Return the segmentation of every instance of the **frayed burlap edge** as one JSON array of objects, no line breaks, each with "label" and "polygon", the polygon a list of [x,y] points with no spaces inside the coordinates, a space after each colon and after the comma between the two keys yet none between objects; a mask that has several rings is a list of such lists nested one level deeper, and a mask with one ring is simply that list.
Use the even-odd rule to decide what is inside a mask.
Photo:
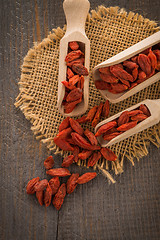
[{"label": "frayed burlap edge", "polygon": [[[26,119],[30,120],[32,125],[31,129],[36,137],[36,139],[41,141],[46,144],[49,150],[53,150],[55,154],[60,154],[65,156],[65,153],[58,148],[54,144],[53,138],[49,138],[45,139],[43,133],[43,121],[38,119],[31,111],[31,107],[34,101],[34,98],[28,95],[26,90],[28,85],[27,78],[27,71],[29,72],[33,64],[36,60],[36,51],[45,48],[50,42],[59,40],[63,37],[65,32],[66,27],[65,25],[62,30],[59,26],[57,29],[53,29],[45,39],[39,44],[35,43],[33,48],[29,50],[23,61],[21,78],[18,84],[21,86],[19,87],[20,93],[16,99],[15,106],[20,108],[20,109],[25,115]],[[160,124],[157,125],[149,129],[143,133],[143,138],[137,140],[137,135],[134,135],[135,139],[135,145],[129,150],[127,154],[119,156],[117,161],[110,163],[102,158],[94,167],[94,169],[98,169],[108,178],[110,182],[115,183],[115,181],[108,171],[109,169],[109,164],[111,164],[110,168],[114,171],[116,175],[123,172],[123,163],[125,158],[129,160],[134,167],[134,159],[137,158],[137,160],[148,154],[147,147],[151,141],[157,148],[160,147]],[[120,9],[119,7],[114,7],[106,8],[103,6],[99,6],[97,10],[98,11],[92,10],[90,15],[88,14],[86,23],[94,20],[101,19],[106,13],[121,17],[127,19],[127,21],[132,21],[141,22],[145,26],[151,25],[154,31],[158,31],[157,23],[132,12],[127,13],[124,9]],[[86,167],[86,161],[79,161],[77,165]]]}]

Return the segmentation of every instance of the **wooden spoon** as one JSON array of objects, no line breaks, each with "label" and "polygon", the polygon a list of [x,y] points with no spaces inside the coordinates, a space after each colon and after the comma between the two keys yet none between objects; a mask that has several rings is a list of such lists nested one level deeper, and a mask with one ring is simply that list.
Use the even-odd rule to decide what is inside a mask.
[{"label": "wooden spoon", "polygon": [[[130,47],[116,55],[101,63],[94,67],[93,72],[93,81],[100,80],[100,77],[98,69],[100,68],[107,67],[117,64],[121,63],[126,60],[140,53],[150,47],[160,42],[160,31],[159,31],[145,39]],[[127,90],[126,92],[115,94],[110,93],[108,90],[99,90],[100,94],[107,100],[107,98],[110,102],[115,103],[117,103],[133,95],[152,84],[160,80],[160,72],[158,72],[151,77],[136,86],[130,90]]]},{"label": "wooden spoon", "polygon": [[64,107],[62,104],[65,92],[65,87],[61,82],[65,80],[66,80],[66,74],[67,68],[65,60],[65,58],[68,52],[68,43],[72,41],[75,41],[80,42],[80,47],[85,53],[85,61],[84,65],[88,70],[89,72],[90,54],[90,42],[85,33],[85,23],[86,19],[90,6],[90,4],[88,0],[66,0],[63,2],[63,6],[66,18],[67,23],[67,27],[66,32],[63,38],[61,39],[60,44],[59,68],[58,87],[58,103],[57,101],[58,108],[61,113],[66,116],[76,116],[81,115],[85,113],[88,107],[89,89],[89,76],[84,76],[85,82],[84,80],[83,98],[82,102],[76,106],[74,110],[71,113],[67,114],[64,113]]},{"label": "wooden spoon", "polygon": [[[156,124],[160,121],[160,99],[155,100],[151,100],[147,99],[125,110],[130,111],[138,108],[141,104],[145,104],[149,110],[151,114],[152,115],[141,122],[140,122],[134,127],[121,134],[109,141],[103,139],[102,136],[97,137],[98,141],[102,147],[105,147],[110,146],[127,138],[150,127]],[[108,122],[112,121],[120,116],[123,111],[115,115],[103,121],[96,125],[95,130],[95,134],[97,131],[100,127]]]}]

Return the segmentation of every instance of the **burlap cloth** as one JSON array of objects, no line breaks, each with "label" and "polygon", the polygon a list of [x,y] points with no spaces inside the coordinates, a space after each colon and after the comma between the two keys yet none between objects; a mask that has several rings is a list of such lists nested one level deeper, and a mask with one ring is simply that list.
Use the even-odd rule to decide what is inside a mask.
[{"label": "burlap cloth", "polygon": [[[37,139],[41,139],[47,146],[51,150],[63,154],[63,152],[58,150],[54,144],[53,139],[56,135],[58,131],[58,127],[63,118],[57,109],[58,72],[59,50],[59,43],[65,32],[65,25],[64,28],[53,29],[49,36],[39,44],[35,44],[33,48],[29,50],[23,62],[21,78],[19,84],[20,93],[16,99],[15,106],[20,108],[26,117],[32,124],[31,128]],[[88,15],[86,23],[86,33],[91,43],[90,68],[90,72],[94,66],[120,52],[154,33],[159,30],[155,22],[144,18],[140,15],[132,12],[127,13],[124,9],[120,9],[116,7],[105,8],[104,6],[99,6],[97,11],[93,11]],[[134,158],[138,159],[148,154],[147,147],[150,141],[158,147],[160,146],[160,124],[159,124],[118,143],[111,147],[118,157],[116,162],[109,163],[102,158],[96,166],[109,177],[112,182],[114,181],[106,170],[114,170],[115,174],[121,173],[123,170],[124,159],[128,159],[134,166]],[[141,91],[135,95],[119,103],[111,105],[110,115],[115,114],[147,98],[152,99],[156,99],[160,98],[160,81]],[[90,85],[89,109],[104,100],[96,89],[92,81],[92,77],[90,73]],[[79,161],[77,165],[86,166],[86,161]],[[86,127],[93,131],[89,123],[82,126]]]}]

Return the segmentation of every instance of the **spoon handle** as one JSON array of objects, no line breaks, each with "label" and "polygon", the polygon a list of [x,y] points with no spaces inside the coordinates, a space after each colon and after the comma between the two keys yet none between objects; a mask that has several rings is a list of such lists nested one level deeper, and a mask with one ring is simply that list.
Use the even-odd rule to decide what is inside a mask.
[{"label": "spoon handle", "polygon": [[67,23],[67,27],[66,34],[64,35],[69,35],[70,33],[75,32],[77,31],[82,33],[85,34],[85,23],[86,19],[90,6],[90,4],[88,0],[64,0],[63,5],[64,10],[66,18]]}]

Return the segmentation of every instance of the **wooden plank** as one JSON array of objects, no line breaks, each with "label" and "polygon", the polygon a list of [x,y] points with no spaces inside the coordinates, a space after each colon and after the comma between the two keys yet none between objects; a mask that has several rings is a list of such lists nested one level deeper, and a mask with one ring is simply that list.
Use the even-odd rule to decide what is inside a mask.
[{"label": "wooden plank", "polygon": [[[59,213],[51,206],[47,208],[39,206],[35,197],[27,195],[25,191],[26,185],[29,179],[36,176],[40,176],[43,180],[46,176],[43,166],[43,161],[50,153],[43,144],[36,140],[30,128],[31,124],[27,121],[22,113],[14,107],[15,98],[19,92],[17,83],[20,77],[20,67],[29,48],[33,46],[33,42],[39,41],[45,37],[51,29],[59,26],[63,27],[65,20],[62,5],[63,1],[51,0],[27,0],[1,0],[0,17],[0,44],[1,48],[0,61],[1,65],[0,74],[0,153],[1,158],[0,191],[0,239],[4,240],[9,239],[15,240],[28,239],[55,239],[59,240],[63,239],[67,240],[92,239],[98,240],[109,239],[160,239],[159,224],[160,221],[159,216],[160,207],[159,194],[159,165],[160,151],[152,145],[149,148],[149,155],[141,160],[133,168],[128,161],[125,165],[125,172],[120,176],[116,176],[117,183],[109,186],[107,181],[101,174],[91,182],[82,186],[78,186],[74,193],[66,197],[63,207]],[[130,1],[124,0],[120,1],[116,0],[114,4],[142,14],[149,18],[160,22],[159,1],[157,0],[140,1],[136,0]],[[109,6],[113,5],[114,1],[90,0],[92,10],[102,4]],[[78,172],[81,174],[88,170],[75,166],[70,167],[71,172]],[[57,156],[55,158],[56,166],[60,166],[61,157]]]}]

